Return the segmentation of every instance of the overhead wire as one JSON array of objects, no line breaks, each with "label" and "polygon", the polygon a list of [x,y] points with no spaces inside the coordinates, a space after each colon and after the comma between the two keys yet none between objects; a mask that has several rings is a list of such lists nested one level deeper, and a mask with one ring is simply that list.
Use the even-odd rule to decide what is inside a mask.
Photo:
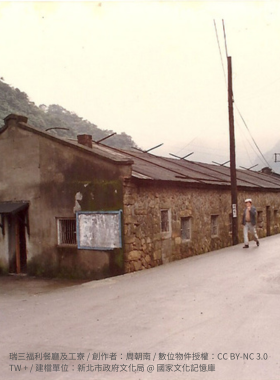
[{"label": "overhead wire", "polygon": [[254,138],[251,133],[249,128],[241,113],[238,108],[236,104],[235,103],[235,107],[248,132],[251,138],[254,143],[254,144],[264,161],[267,165],[269,167],[270,167],[269,163],[268,163],[260,149],[257,144]]},{"label": "overhead wire", "polygon": [[226,85],[227,81],[225,69],[223,62],[221,50],[219,40],[216,24],[215,20],[212,21],[214,21],[214,25],[216,34],[216,37],[218,45],[220,56],[223,71],[224,75],[225,83]]},{"label": "overhead wire", "polygon": [[[268,167],[270,167],[269,163],[268,163],[260,149],[253,136],[246,122],[238,108],[234,98],[233,96],[233,103],[238,113],[248,132],[254,144],[261,156],[264,161]],[[227,59],[228,57],[228,53],[226,36],[225,25],[224,20],[222,20],[223,30],[225,45],[225,50]],[[226,78],[225,73],[221,52],[219,41],[218,34],[215,21],[214,19],[214,23],[216,34],[218,44],[221,58],[222,65],[225,78]]]},{"label": "overhead wire", "polygon": [[[259,154],[255,151],[255,148],[248,136],[242,125],[242,129],[238,119],[237,121],[236,119],[236,124],[240,133],[242,137],[242,139],[241,143],[246,153],[247,158],[250,162],[250,165],[253,165],[253,161],[250,153],[253,151],[255,154]],[[251,149],[250,151],[248,148],[249,146]]]},{"label": "overhead wire", "polygon": [[[253,142],[257,150],[257,151],[261,156],[261,158],[265,164],[269,167],[270,167],[269,163],[268,163],[260,149],[251,132],[236,103],[234,98],[234,105],[239,115],[249,134],[249,135]],[[222,55],[221,47],[220,45],[218,32],[215,20],[214,21],[213,19],[216,36],[219,51],[221,62],[223,72],[225,81],[225,85],[227,89],[227,77],[223,60]],[[226,34],[225,25],[224,20],[222,20],[223,30],[224,39],[226,56],[228,59],[228,52]],[[178,151],[180,152],[195,141],[196,140],[198,136],[193,139],[185,146]],[[250,144],[253,150],[254,150],[251,144]]]},{"label": "overhead wire", "polygon": [[178,154],[182,152],[180,151],[182,151],[191,144],[194,143],[192,142],[198,138],[198,136],[195,137],[189,142],[185,145],[183,145],[185,146],[181,148],[175,153]]},{"label": "overhead wire", "polygon": [[224,20],[222,20],[223,28],[224,35],[225,49],[226,53],[226,57],[228,57],[227,45],[226,34]]},{"label": "overhead wire", "polygon": [[[215,20],[213,20],[216,33],[216,35],[219,51],[222,67],[225,81],[225,85],[227,81],[226,76],[225,68],[223,62],[221,49],[219,41],[218,33],[216,24]],[[182,148],[177,151],[176,154],[178,154],[186,148],[196,140],[199,136],[197,136],[194,138],[187,144]]]}]

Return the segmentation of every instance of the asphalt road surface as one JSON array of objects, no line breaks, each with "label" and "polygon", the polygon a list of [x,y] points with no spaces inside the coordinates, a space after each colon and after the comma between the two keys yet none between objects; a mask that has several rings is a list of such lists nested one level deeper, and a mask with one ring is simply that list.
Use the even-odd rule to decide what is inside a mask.
[{"label": "asphalt road surface", "polygon": [[142,380],[148,379],[163,380],[191,379],[216,380],[280,380],[280,235],[260,240],[260,248],[251,243],[250,249],[242,249],[243,244],[175,262],[153,269],[93,282],[81,283],[13,277],[0,277],[0,378],[10,380],[85,380],[129,379]]}]

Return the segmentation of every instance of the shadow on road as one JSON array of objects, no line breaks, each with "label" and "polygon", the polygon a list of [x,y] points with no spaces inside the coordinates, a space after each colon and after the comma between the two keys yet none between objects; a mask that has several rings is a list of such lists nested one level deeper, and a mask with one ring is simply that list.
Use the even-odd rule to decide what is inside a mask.
[{"label": "shadow on road", "polygon": [[24,275],[8,275],[6,276],[0,276],[0,295],[7,295],[14,294],[12,295],[21,294],[27,294],[31,295],[34,294],[49,293],[55,290],[69,287],[82,284],[89,281],[81,280],[53,279],[45,278],[39,278],[31,277]]}]

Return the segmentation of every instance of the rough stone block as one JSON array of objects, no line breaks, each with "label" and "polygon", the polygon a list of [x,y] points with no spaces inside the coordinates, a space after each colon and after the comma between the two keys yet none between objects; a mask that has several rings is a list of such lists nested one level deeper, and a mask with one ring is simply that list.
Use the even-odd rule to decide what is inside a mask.
[{"label": "rough stone block", "polygon": [[128,257],[127,257],[130,262],[130,260],[132,261],[139,260],[141,258],[142,252],[143,251],[134,250],[130,252],[129,251]]},{"label": "rough stone block", "polygon": [[145,256],[145,261],[148,263],[152,262],[151,261],[151,257],[148,255]]},{"label": "rough stone block", "polygon": [[135,210],[135,215],[147,215],[148,211],[148,209],[146,208],[138,208],[136,209]]},{"label": "rough stone block", "polygon": [[140,261],[136,261],[134,262],[133,263],[135,272],[136,271],[137,271],[141,269],[142,269],[142,263]]},{"label": "rough stone block", "polygon": [[154,251],[153,256],[154,260],[161,260],[162,256],[161,250],[156,250],[158,251]]},{"label": "rough stone block", "polygon": [[135,202],[135,198],[133,196],[129,195],[125,195],[124,198],[124,204],[127,205],[133,205]]},{"label": "rough stone block", "polygon": [[176,237],[175,239],[175,243],[176,245],[180,245],[182,242],[182,241],[181,237]]},{"label": "rough stone block", "polygon": [[126,244],[133,244],[135,240],[135,236],[133,235],[129,235],[131,236],[126,236],[125,239]]}]

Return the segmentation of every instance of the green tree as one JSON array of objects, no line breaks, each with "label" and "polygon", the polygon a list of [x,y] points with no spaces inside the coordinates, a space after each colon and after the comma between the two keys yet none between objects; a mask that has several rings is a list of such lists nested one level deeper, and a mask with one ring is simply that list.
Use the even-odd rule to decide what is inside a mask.
[{"label": "green tree", "polygon": [[[95,142],[115,132],[108,130],[103,130],[99,128],[94,124],[84,119],[73,112],[71,112],[59,105],[53,104],[47,107],[38,107],[31,101],[26,93],[17,88],[14,88],[5,83],[4,78],[1,76],[0,83],[0,118],[3,119],[11,113],[24,115],[28,117],[28,123],[33,126],[44,131],[47,129],[51,128],[49,132],[57,136],[68,138],[76,138],[77,135],[81,133],[91,134]],[[130,136],[129,136],[124,133],[117,134],[108,139],[104,140],[104,144],[110,146],[121,149],[129,149],[137,146]]]}]

